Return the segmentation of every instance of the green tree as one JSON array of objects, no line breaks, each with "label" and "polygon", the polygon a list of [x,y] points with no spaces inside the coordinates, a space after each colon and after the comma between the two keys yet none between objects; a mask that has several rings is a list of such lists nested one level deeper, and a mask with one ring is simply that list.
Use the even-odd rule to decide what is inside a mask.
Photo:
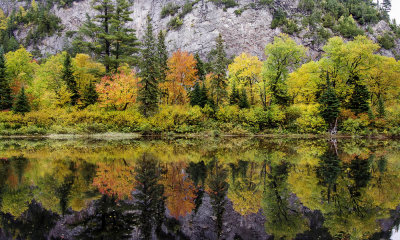
[{"label": "green tree", "polygon": [[241,90],[238,106],[243,109],[244,108],[249,108],[250,106],[247,95],[246,89],[243,87]]},{"label": "green tree", "polygon": [[63,65],[62,79],[64,80],[67,85],[69,92],[70,90],[71,96],[71,105],[74,106],[76,105],[80,97],[78,90],[78,89],[74,74],[72,67],[71,56],[68,54],[66,54],[65,59]]},{"label": "green tree", "polygon": [[383,0],[382,4],[382,8],[385,12],[389,13],[390,12],[392,7],[391,0]]},{"label": "green tree", "polygon": [[233,83],[232,88],[232,89],[229,99],[230,97],[229,102],[231,105],[235,105],[239,104],[240,98],[241,96],[239,92],[239,89],[237,88],[235,83]]},{"label": "green tree", "polygon": [[370,95],[369,91],[366,85],[362,83],[360,83],[360,80],[358,76],[353,76],[351,81],[354,85],[354,88],[353,93],[350,98],[348,105],[348,108],[352,110],[354,113],[359,114],[364,113],[368,113],[370,109],[369,103]]},{"label": "green tree", "polygon": [[0,48],[0,110],[10,109],[12,107],[12,103],[11,88],[9,83],[6,77],[6,73],[5,60],[4,55],[3,48]]},{"label": "green tree", "polygon": [[[287,105],[289,100],[287,85],[287,81],[289,70],[298,67],[305,56],[306,51],[304,47],[298,44],[286,34],[282,34],[274,39],[273,43],[267,45],[265,49],[265,54],[268,59],[264,62],[262,74],[263,74],[263,82],[268,84],[261,83],[261,93],[266,92],[266,86],[269,86],[269,90],[271,97],[268,106],[274,103],[282,105]],[[264,93],[263,102],[265,108],[266,106],[266,94]]]},{"label": "green tree", "polygon": [[19,94],[17,95],[13,109],[14,112],[17,113],[26,114],[24,113],[30,112],[31,109],[30,106],[28,98],[25,93],[25,88],[23,85],[22,87]]},{"label": "green tree", "polygon": [[94,25],[91,30],[96,33],[96,37],[95,41],[92,46],[94,50],[97,55],[103,57],[101,58],[106,68],[106,72],[109,72],[112,64],[111,59],[111,46],[113,37],[111,33],[111,24],[114,17],[114,13],[115,9],[113,4],[111,0],[103,0],[99,1],[92,1],[93,6],[91,7],[99,13],[94,17]]},{"label": "green tree", "polygon": [[204,64],[200,57],[198,53],[196,53],[195,56],[196,63],[196,67],[198,78],[200,81],[204,82],[204,81],[206,77],[206,72]]},{"label": "green tree", "polygon": [[200,106],[201,104],[201,88],[199,84],[200,83],[196,83],[193,90],[190,95],[190,104],[193,106],[197,105]]},{"label": "green tree", "polygon": [[129,10],[131,4],[126,0],[116,0],[115,11],[110,20],[111,24],[111,38],[112,42],[111,55],[112,53],[111,60],[113,66],[114,64],[114,71],[116,71],[122,63],[127,63],[131,65],[136,65],[138,60],[136,55],[140,49],[138,47],[139,43],[134,30],[126,26],[126,24],[134,20],[129,15],[133,12]]},{"label": "green tree", "polygon": [[227,58],[224,45],[224,41],[221,34],[220,33],[216,40],[215,58],[213,62],[212,61],[213,67],[213,74],[211,82],[211,86],[213,89],[213,94],[215,99],[215,103],[217,106],[222,103],[223,99],[226,97],[227,93],[226,89],[227,85],[227,78],[226,74],[227,66]]},{"label": "green tree", "polygon": [[168,56],[167,47],[165,41],[165,37],[166,33],[161,30],[160,31],[158,35],[157,48],[157,54],[159,66],[160,73],[160,77],[159,81],[161,82],[165,82],[168,70]]},{"label": "green tree", "polygon": [[320,104],[320,113],[321,115],[329,126],[329,131],[332,133],[336,133],[337,127],[337,119],[339,115],[340,111],[339,109],[340,107],[340,101],[337,96],[334,90],[331,86],[329,79],[329,74],[327,74],[327,88],[321,96],[319,100]]},{"label": "green tree", "polygon": [[86,107],[90,105],[94,104],[97,102],[98,98],[99,97],[95,86],[92,81],[91,81],[87,87],[86,86],[84,93],[83,91],[83,96],[82,101],[84,105],[84,107]]},{"label": "green tree", "polygon": [[153,28],[150,16],[148,16],[147,19],[147,30],[146,30],[142,46],[141,55],[141,60],[139,64],[141,70],[140,75],[141,78],[139,91],[138,98],[140,105],[141,112],[146,116],[148,116],[156,111],[158,107],[159,92],[158,81],[160,74],[158,61],[157,54],[156,44],[155,39],[153,33]]}]

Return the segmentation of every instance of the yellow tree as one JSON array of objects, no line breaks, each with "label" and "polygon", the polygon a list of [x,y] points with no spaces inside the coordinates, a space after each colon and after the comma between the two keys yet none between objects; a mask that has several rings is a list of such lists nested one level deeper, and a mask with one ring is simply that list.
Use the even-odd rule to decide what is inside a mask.
[{"label": "yellow tree", "polygon": [[232,64],[228,66],[230,77],[230,81],[239,81],[240,83],[249,87],[251,99],[251,105],[254,105],[254,86],[259,82],[261,75],[262,62],[258,58],[257,56],[252,56],[247,53],[242,53],[241,55],[235,58]]},{"label": "yellow tree", "polygon": [[85,54],[77,54],[75,58],[73,59],[74,73],[75,79],[77,83],[79,91],[81,96],[83,95],[83,91],[87,88],[89,84],[98,82],[101,76],[105,75],[105,69],[104,65],[98,62],[93,61],[93,60],[89,55]]},{"label": "yellow tree", "polygon": [[135,71],[125,72],[123,71],[111,76],[111,77],[107,76],[103,77],[100,83],[96,85],[96,89],[99,95],[99,101],[102,107],[106,107],[113,108],[124,111],[130,103],[135,103],[136,101],[138,89],[138,84],[140,80],[136,75]]},{"label": "yellow tree", "polygon": [[183,52],[179,50],[168,59],[168,71],[165,83],[161,83],[161,88],[165,88],[168,92],[166,102],[172,104],[184,104],[188,102],[188,96],[187,91],[194,85],[197,75],[196,77],[197,72],[196,67],[196,61],[193,55],[187,52]]},{"label": "yellow tree", "polygon": [[370,68],[366,75],[367,79],[367,84],[372,95],[373,103],[377,103],[380,99],[384,101],[389,101],[394,99],[398,97],[399,93],[400,83],[400,64],[394,58],[378,55],[376,55],[377,60],[374,66]]}]

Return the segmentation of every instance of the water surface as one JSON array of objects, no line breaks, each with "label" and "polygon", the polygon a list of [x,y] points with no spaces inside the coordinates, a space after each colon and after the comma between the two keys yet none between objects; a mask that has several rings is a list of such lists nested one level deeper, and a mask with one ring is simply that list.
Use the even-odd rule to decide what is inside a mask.
[{"label": "water surface", "polygon": [[397,239],[400,220],[400,142],[391,140],[340,139],[335,142],[325,140],[228,138],[210,139],[165,140],[149,139],[108,141],[98,140],[0,140],[0,239]]}]

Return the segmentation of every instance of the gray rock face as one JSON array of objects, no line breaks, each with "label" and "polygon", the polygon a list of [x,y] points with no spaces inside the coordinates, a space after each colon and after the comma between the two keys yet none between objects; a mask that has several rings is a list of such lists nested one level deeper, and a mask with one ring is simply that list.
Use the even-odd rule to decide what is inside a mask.
[{"label": "gray rock face", "polygon": [[[182,7],[186,0],[133,0],[132,15],[133,21],[128,26],[136,30],[139,39],[142,37],[146,26],[146,18],[148,14],[152,17],[155,31],[163,30],[167,30],[166,40],[168,45],[168,50],[171,52],[179,49],[191,52],[197,52],[204,57],[215,45],[215,38],[221,33],[226,43],[228,56],[236,55],[244,51],[262,58],[265,46],[274,39],[272,38],[280,33],[280,29],[270,30],[270,25],[273,18],[272,14],[267,7],[256,9],[247,9],[241,15],[237,16],[234,11],[255,1],[253,0],[238,0],[239,6],[234,8],[230,8],[225,10],[221,6],[217,6],[208,0],[201,0],[193,6],[193,10],[184,17],[182,26],[174,30],[168,30],[168,23],[172,17],[171,15],[161,19],[161,14],[162,9],[167,3],[171,2]],[[86,19],[86,14],[92,16],[96,14],[91,7],[91,0],[83,0],[78,2],[74,2],[70,8],[60,8],[56,6],[51,10],[61,19],[64,29],[60,34],[45,38],[40,46],[36,46],[42,54],[50,53],[53,54],[62,50],[70,41],[66,36],[67,31],[77,31]],[[289,10],[296,8],[298,0],[294,1],[285,0],[280,3]],[[17,37],[21,39],[26,35],[26,31],[17,32]],[[5,4],[0,6],[8,9]],[[33,46],[28,48],[33,51]]]},{"label": "gray rock face", "polygon": [[[264,49],[267,44],[273,41],[273,38],[281,33],[280,29],[271,29],[270,27],[274,14],[266,7],[253,8],[249,7],[239,15],[234,12],[259,0],[237,0],[238,7],[226,9],[207,0],[200,0],[193,6],[193,10],[183,18],[183,25],[176,29],[168,29],[168,22],[174,17],[170,16],[161,19],[162,8],[170,2],[182,7],[187,0],[130,0],[134,3],[131,9],[133,21],[127,26],[136,29],[139,40],[143,35],[146,25],[146,16],[151,15],[156,34],[159,30],[167,30],[166,39],[169,53],[179,49],[194,53],[198,52],[204,58],[215,45],[215,38],[221,33],[225,41],[228,56],[234,56],[246,52],[265,60]],[[92,16],[97,13],[91,8],[91,0],[82,0],[74,3],[68,8],[53,7],[52,11],[61,19],[64,29],[61,33],[45,38],[40,45],[35,47],[43,55],[56,53],[62,51],[72,40],[66,36],[66,32],[77,31],[86,19],[86,15]],[[302,30],[294,39],[299,43],[309,48],[310,57],[317,58],[321,55],[321,46],[311,46],[312,39],[304,38],[306,31]],[[281,0],[276,2],[277,6],[284,9],[292,16],[298,16],[297,9],[299,0]],[[15,5],[14,0],[1,0],[0,7],[6,11],[10,11]],[[385,31],[390,27],[383,21],[377,24],[373,29],[376,35]],[[25,29],[17,33],[17,38],[22,39],[26,36],[27,30]],[[383,55],[394,56],[391,51],[381,50]],[[398,39],[395,52],[400,52]],[[27,50],[34,50],[32,45]]]}]

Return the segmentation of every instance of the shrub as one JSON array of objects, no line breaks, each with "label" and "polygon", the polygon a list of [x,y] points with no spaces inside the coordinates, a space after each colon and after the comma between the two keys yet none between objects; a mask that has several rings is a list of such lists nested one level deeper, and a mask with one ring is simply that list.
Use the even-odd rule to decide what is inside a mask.
[{"label": "shrub", "polygon": [[319,111],[319,106],[318,104],[315,104],[311,105],[298,105],[297,107],[301,114],[294,122],[295,126],[297,127],[297,131],[300,133],[321,133],[325,131],[326,129],[326,124],[323,118],[320,116]]},{"label": "shrub", "polygon": [[167,26],[168,24],[169,29],[178,29],[182,24],[183,26],[183,20],[178,16],[177,16],[173,18],[168,22]]},{"label": "shrub", "polygon": [[180,6],[176,5],[173,3],[170,2],[162,8],[161,14],[161,18],[164,18],[170,15],[172,16],[176,14],[180,8]]},{"label": "shrub", "polygon": [[387,32],[382,35],[378,37],[378,42],[382,48],[389,50],[395,47],[395,40],[393,36],[389,33]]},{"label": "shrub", "polygon": [[358,27],[356,22],[351,15],[347,17],[343,17],[343,16],[339,19],[338,24],[336,30],[337,31],[344,37],[349,38],[353,38],[359,35],[364,35],[364,31]]}]

